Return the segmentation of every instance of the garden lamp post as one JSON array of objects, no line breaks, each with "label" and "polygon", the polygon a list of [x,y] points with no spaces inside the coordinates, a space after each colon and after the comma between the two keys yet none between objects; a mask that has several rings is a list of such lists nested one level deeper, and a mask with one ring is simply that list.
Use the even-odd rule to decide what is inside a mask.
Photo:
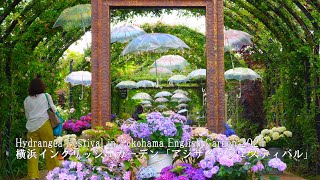
[{"label": "garden lamp post", "polygon": [[[69,108],[72,108],[73,107],[73,103],[72,90],[72,85],[73,84],[69,83]],[[70,73],[72,73],[73,69],[73,60],[71,60],[70,63]]]}]

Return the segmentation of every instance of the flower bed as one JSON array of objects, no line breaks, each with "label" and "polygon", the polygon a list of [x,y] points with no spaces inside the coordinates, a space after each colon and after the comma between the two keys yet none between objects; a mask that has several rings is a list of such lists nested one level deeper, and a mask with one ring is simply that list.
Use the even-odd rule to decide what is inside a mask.
[{"label": "flower bed", "polygon": [[[268,153],[266,149],[257,147],[234,135],[228,136],[209,132],[206,128],[195,128],[193,131],[189,126],[184,124],[186,121],[186,117],[175,114],[166,117],[159,113],[153,112],[145,116],[142,120],[136,121],[129,119],[121,126],[123,133],[112,123],[108,123],[109,128],[83,131],[83,134],[92,139],[101,138],[105,138],[104,144],[100,146],[88,147],[81,145],[79,147],[77,155],[72,155],[69,159],[74,162],[65,163],[63,167],[57,168],[50,172],[47,177],[54,179],[61,176],[57,174],[62,173],[64,177],[69,177],[101,179],[125,179],[130,178],[130,172],[137,172],[137,179],[155,179],[159,180],[166,179],[174,180],[187,179],[239,179],[262,178],[263,171],[267,173],[274,169],[281,171],[286,170],[286,164],[277,158],[267,159]],[[140,152],[141,148],[137,148],[132,144],[141,140],[152,141],[162,141],[163,145],[162,149],[168,149],[175,150],[175,161],[183,162],[178,164],[173,165],[163,168],[158,178],[153,169],[149,167],[141,167],[141,162],[138,160],[143,156]],[[178,147],[169,147],[169,138],[180,142]],[[158,147],[150,147],[149,151],[158,150],[162,150]],[[75,174],[74,172],[81,172]]]}]

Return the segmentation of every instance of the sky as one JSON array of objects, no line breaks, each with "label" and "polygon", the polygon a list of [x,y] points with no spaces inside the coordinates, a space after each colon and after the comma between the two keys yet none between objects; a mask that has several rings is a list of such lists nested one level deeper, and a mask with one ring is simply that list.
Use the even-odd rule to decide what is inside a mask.
[{"label": "sky", "polygon": [[[128,24],[138,25],[137,26],[147,23],[155,24],[154,23],[160,22],[171,25],[184,25],[188,27],[204,34],[205,32],[205,18],[204,16],[200,17],[179,17],[178,15],[178,11],[174,11],[170,14],[166,14],[159,17],[151,17],[145,16],[141,17],[141,16],[136,17],[125,22],[121,22],[117,24],[111,24],[111,29],[115,27],[123,25],[127,23]],[[90,31],[85,33],[85,34],[82,38],[71,45],[68,50],[76,52],[83,53],[83,49],[87,47],[87,41],[89,46],[91,43],[91,33]]]}]

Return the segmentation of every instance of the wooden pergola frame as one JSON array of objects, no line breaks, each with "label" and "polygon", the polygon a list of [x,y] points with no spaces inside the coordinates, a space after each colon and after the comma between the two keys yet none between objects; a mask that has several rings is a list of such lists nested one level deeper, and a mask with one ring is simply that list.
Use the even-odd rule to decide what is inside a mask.
[{"label": "wooden pergola frame", "polygon": [[106,122],[110,121],[111,117],[111,87],[110,64],[111,60],[110,51],[110,9],[113,8],[155,7],[172,8],[184,8],[188,7],[201,8],[206,8],[206,46],[207,92],[207,126],[209,130],[218,133],[224,133],[225,129],[225,101],[224,78],[224,27],[223,4],[223,0],[91,0],[92,6],[92,91],[92,123],[93,127],[98,126],[104,126]]}]

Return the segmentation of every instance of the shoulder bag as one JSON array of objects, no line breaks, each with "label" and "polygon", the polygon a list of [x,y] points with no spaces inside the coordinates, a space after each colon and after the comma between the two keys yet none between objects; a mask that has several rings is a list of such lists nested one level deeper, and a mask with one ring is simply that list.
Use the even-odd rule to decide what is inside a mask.
[{"label": "shoulder bag", "polygon": [[48,98],[46,92],[45,94],[48,104],[48,110],[47,110],[49,118],[52,128],[53,128],[57,127],[60,123],[60,119],[55,115],[57,114],[53,112],[51,106],[50,106]]}]

